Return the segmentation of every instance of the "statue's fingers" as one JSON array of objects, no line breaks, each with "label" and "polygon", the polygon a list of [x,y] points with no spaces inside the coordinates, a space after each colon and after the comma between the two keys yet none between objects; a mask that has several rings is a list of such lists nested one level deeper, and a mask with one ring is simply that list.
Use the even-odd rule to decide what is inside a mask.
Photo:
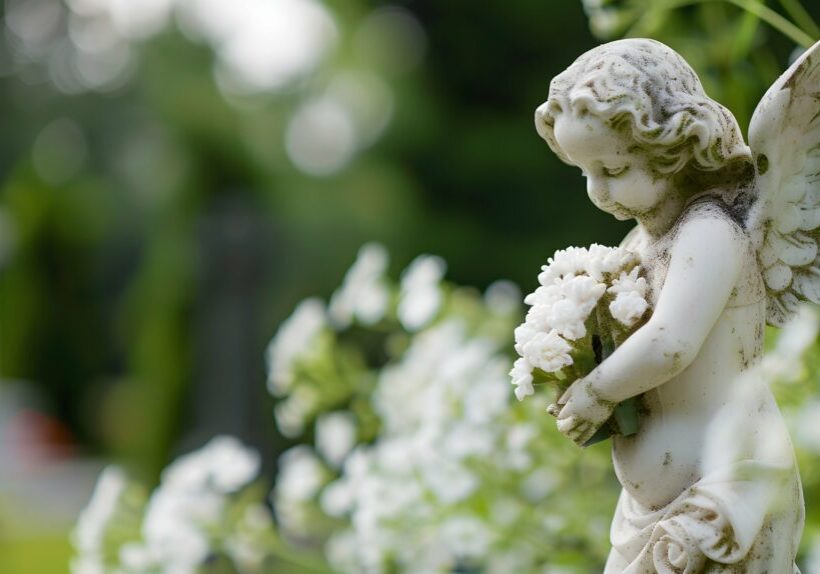
[{"label": "statue's fingers", "polygon": [[582,444],[583,440],[582,440],[588,429],[588,423],[584,421],[580,421],[576,427],[567,435],[574,443]]},{"label": "statue's fingers", "polygon": [[582,446],[590,439],[591,439],[597,429],[597,427],[591,423],[587,423],[584,427],[583,431],[580,433],[578,438],[575,442]]},{"label": "statue's fingers", "polygon": [[557,425],[560,432],[575,443],[581,446],[594,434],[594,426],[589,422],[574,416],[558,420]]},{"label": "statue's fingers", "polygon": [[561,412],[562,408],[560,405],[556,404],[551,404],[547,407],[546,412],[556,418],[558,418]]},{"label": "statue's fingers", "polygon": [[571,396],[572,392],[572,385],[570,385],[558,398],[556,402],[558,405],[562,406],[566,404]]},{"label": "statue's fingers", "polygon": [[559,418],[556,424],[559,431],[563,434],[571,438],[572,438],[572,434],[576,427],[578,426],[579,422],[577,418],[573,416],[570,416],[565,418]]}]

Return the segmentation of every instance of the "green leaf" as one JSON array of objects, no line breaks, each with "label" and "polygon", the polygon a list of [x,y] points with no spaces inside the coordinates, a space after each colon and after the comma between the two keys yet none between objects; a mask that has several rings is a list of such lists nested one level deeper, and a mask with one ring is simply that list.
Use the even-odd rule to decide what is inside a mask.
[{"label": "green leaf", "polygon": [[638,397],[633,397],[622,402],[616,407],[612,417],[617,425],[619,433],[624,436],[630,436],[636,434],[639,428]]}]

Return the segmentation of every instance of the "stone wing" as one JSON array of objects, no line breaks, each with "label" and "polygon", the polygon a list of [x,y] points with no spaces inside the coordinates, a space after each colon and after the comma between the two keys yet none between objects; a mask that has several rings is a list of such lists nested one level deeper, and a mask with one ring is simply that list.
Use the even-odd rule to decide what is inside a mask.
[{"label": "stone wing", "polygon": [[768,323],[779,327],[794,313],[799,302],[807,300],[820,304],[820,257],[817,250],[820,239],[820,41],[801,55],[794,63],[768,90],[754,112],[749,129],[749,143],[754,155],[757,171],[757,198],[749,213],[746,227],[756,239],[758,255],[768,294]]}]

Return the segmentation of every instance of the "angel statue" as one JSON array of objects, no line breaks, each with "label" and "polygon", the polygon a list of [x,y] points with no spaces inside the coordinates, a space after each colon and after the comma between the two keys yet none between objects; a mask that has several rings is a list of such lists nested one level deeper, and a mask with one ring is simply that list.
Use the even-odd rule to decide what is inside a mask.
[{"label": "angel statue", "polygon": [[620,220],[635,219],[637,223],[621,246],[638,254],[647,275],[652,316],[588,375],[575,381],[550,409],[562,434],[584,445],[622,401],[642,395],[641,426],[635,435],[613,437],[612,456],[622,490],[610,532],[612,546],[604,574],[698,573],[799,574],[795,559],[804,519],[802,489],[787,428],[766,381],[748,375],[761,358],[765,323],[781,327],[802,300],[820,301],[820,42],[808,50],[769,89],[753,114],[747,147],[733,114],[706,95],[698,77],[681,56],[664,44],[648,39],[626,39],[602,45],[582,55],[551,82],[548,100],[536,110],[536,129],[562,161],[581,168],[592,203]]}]

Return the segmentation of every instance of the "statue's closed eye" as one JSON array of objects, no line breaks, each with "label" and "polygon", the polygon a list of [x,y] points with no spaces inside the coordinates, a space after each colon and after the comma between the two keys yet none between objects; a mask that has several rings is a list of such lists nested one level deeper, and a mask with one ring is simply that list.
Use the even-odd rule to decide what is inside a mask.
[{"label": "statue's closed eye", "polygon": [[621,175],[628,171],[630,165],[625,165],[616,168],[602,167],[602,172],[604,176],[609,177],[616,177]]}]

